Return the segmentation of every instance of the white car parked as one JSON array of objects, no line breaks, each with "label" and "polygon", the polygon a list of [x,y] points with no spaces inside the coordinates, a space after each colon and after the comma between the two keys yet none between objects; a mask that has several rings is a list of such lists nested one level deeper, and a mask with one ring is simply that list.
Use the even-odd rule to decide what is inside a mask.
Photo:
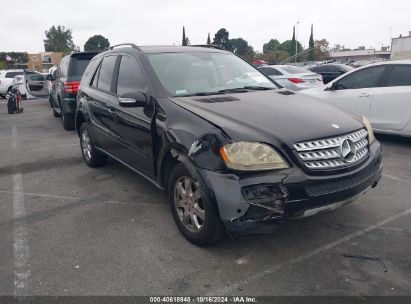
[{"label": "white car parked", "polygon": [[23,69],[11,69],[9,70],[1,70],[0,73],[0,96],[3,97],[11,90],[12,86],[13,78],[16,76],[25,74]]},{"label": "white car parked", "polygon": [[290,90],[294,91],[321,86],[324,84],[323,81],[322,76],[308,70],[304,68],[290,65],[264,65],[257,67],[261,72],[272,79],[281,86]]},{"label": "white car parked", "polygon": [[332,103],[347,110],[360,113],[370,118],[370,121],[375,131],[381,133],[394,134],[411,137],[411,60],[399,60],[372,64],[349,72],[332,81],[323,87],[315,88],[302,91],[299,93],[310,95],[322,99],[326,102]]}]

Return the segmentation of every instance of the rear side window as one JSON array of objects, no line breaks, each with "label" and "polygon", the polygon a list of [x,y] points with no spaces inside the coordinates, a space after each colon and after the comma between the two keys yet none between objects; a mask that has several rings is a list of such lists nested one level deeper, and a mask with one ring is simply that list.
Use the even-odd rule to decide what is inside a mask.
[{"label": "rear side window", "polygon": [[23,72],[8,72],[5,74],[5,78],[14,78],[16,76],[23,75]]},{"label": "rear side window", "polygon": [[282,73],[281,73],[277,70],[273,68],[265,67],[259,69],[266,75],[269,76],[273,76],[282,75]]},{"label": "rear side window", "polygon": [[376,66],[378,67],[373,67],[360,70],[349,75],[338,81],[337,85],[339,89],[354,89],[369,88],[376,87],[380,86],[380,80],[383,75],[385,70],[386,70],[385,66]]},{"label": "rear side window", "polygon": [[130,93],[138,91],[143,91],[145,87],[145,76],[140,66],[135,59],[127,56],[122,56],[119,71],[117,83],[117,94],[121,95],[125,93]]},{"label": "rear side window", "polygon": [[396,86],[411,86],[411,65],[397,65],[395,66],[394,66],[388,79],[385,85],[385,86],[389,87]]},{"label": "rear side window", "polygon": [[98,73],[97,86],[100,89],[104,91],[109,92],[111,91],[111,86],[113,75],[113,73],[117,57],[118,56],[106,56],[108,57],[104,57],[102,62]]}]

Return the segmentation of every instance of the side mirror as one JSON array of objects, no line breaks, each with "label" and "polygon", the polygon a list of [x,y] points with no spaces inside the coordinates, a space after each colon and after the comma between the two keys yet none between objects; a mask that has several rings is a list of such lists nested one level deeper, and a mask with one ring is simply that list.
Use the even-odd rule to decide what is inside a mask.
[{"label": "side mirror", "polygon": [[326,88],[325,91],[333,91],[338,90],[338,86],[337,82],[333,82],[332,85]]},{"label": "side mirror", "polygon": [[51,81],[56,80],[54,78],[51,74],[47,74],[45,77],[45,80]]},{"label": "side mirror", "polygon": [[147,99],[145,95],[141,92],[134,92],[132,93],[126,93],[121,95],[119,99],[119,105],[123,107],[143,107],[147,104]]}]

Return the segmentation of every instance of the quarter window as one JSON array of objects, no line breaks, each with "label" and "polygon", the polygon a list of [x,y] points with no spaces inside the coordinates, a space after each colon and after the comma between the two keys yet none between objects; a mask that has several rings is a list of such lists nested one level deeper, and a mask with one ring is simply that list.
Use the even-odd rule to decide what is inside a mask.
[{"label": "quarter window", "polygon": [[111,86],[113,73],[117,57],[115,56],[108,56],[103,59],[101,65],[97,82],[97,87],[102,90],[108,92],[112,91],[111,90]]},{"label": "quarter window", "polygon": [[394,66],[388,79],[385,86],[389,87],[396,86],[411,86],[411,65],[398,65]]},{"label": "quarter window", "polygon": [[378,67],[373,67],[360,70],[349,75],[338,81],[337,86],[338,89],[354,89],[369,88],[376,87],[380,86],[380,80],[385,70],[385,66],[376,66]]}]

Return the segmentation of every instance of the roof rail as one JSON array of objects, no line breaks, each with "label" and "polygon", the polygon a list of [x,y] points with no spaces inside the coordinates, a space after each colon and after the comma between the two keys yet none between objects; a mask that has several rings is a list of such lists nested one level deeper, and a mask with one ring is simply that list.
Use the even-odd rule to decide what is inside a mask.
[{"label": "roof rail", "polygon": [[141,50],[138,46],[132,43],[123,43],[121,44],[116,45],[112,46],[111,46],[105,50],[111,50],[115,48],[115,47],[126,46],[130,46],[135,49],[140,50]]},{"label": "roof rail", "polygon": [[211,44],[202,44],[198,45],[190,45],[193,47],[198,47],[213,48],[223,50],[225,50],[223,46],[219,45]]}]

